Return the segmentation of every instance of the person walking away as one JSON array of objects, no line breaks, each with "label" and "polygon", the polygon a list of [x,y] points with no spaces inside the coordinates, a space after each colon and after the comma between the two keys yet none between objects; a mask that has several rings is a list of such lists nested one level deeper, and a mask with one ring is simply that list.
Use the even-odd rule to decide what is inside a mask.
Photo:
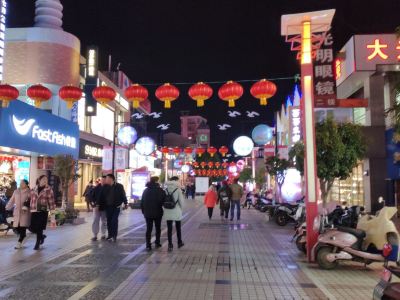
[{"label": "person walking away", "polygon": [[128,204],[125,191],[123,186],[115,181],[115,176],[112,174],[107,174],[106,177],[106,184],[103,188],[101,192],[100,201],[100,205],[104,205],[106,213],[107,219],[107,223],[108,235],[107,240],[111,241],[116,242],[118,233],[118,219],[121,209],[122,204],[124,204],[124,209],[127,209]]},{"label": "person walking away", "polygon": [[163,214],[163,204],[165,200],[165,193],[158,182],[160,177],[151,177],[149,182],[146,187],[142,195],[141,204],[141,209],[146,221],[147,230],[146,231],[146,248],[148,251],[152,251],[151,243],[151,239],[153,224],[155,225],[156,236],[155,241],[155,248],[160,248],[161,246],[160,238],[161,234],[161,222]]},{"label": "person walking away", "polygon": [[26,229],[30,226],[31,216],[29,207],[30,197],[30,191],[29,184],[27,180],[21,180],[20,187],[15,190],[9,201],[6,206],[6,210],[13,210],[13,215],[14,219],[13,223],[13,227],[17,230],[19,237],[17,244],[14,249],[21,249],[26,240]]},{"label": "person walking away", "polygon": [[55,203],[54,194],[52,188],[48,184],[48,179],[46,175],[41,175],[38,179],[35,188],[31,191],[30,198],[31,219],[31,223],[29,228],[34,234],[36,232],[37,238],[34,250],[39,250],[41,244],[43,244],[46,237],[42,232],[46,229],[47,223],[49,210],[52,211],[55,209]]},{"label": "person walking away", "polygon": [[83,192],[83,197],[85,197],[85,201],[87,206],[87,212],[90,212],[90,203],[91,201],[90,196],[93,189],[94,189],[93,180],[90,180],[88,184],[85,189],[84,194]]},{"label": "person walking away", "polygon": [[223,181],[221,187],[218,192],[218,201],[220,204],[220,212],[221,218],[225,217],[225,219],[228,219],[229,209],[230,209],[230,205],[232,194],[232,192],[227,182],[228,181]]},{"label": "person walking away", "polygon": [[218,201],[218,197],[215,186],[213,185],[212,184],[209,188],[209,189],[205,195],[204,199],[204,203],[207,208],[208,212],[209,220],[212,220],[213,210]]},{"label": "person walking away", "polygon": [[90,199],[90,203],[93,208],[94,216],[92,226],[92,230],[93,236],[91,240],[93,241],[97,241],[97,236],[100,230],[100,220],[101,222],[101,240],[106,240],[107,224],[107,218],[105,208],[105,203],[101,202],[101,193],[103,188],[106,183],[106,177],[104,174],[101,179],[95,187],[94,187],[89,195]]},{"label": "person walking away", "polygon": [[170,181],[166,182],[166,198],[164,204],[164,217],[167,222],[168,238],[168,252],[173,250],[172,236],[173,224],[175,222],[176,231],[178,242],[178,248],[185,246],[182,240],[181,225],[183,205],[183,195],[179,185],[179,179],[177,176],[173,176]]},{"label": "person walking away", "polygon": [[192,184],[191,187],[191,197],[193,201],[195,198],[196,192],[196,188],[195,184]]},{"label": "person walking away", "polygon": [[235,208],[236,206],[237,214],[237,220],[240,220],[240,202],[243,195],[243,190],[242,186],[238,184],[239,179],[235,177],[234,182],[234,183],[230,185],[230,189],[232,190],[231,208],[231,215],[230,220],[233,221]]}]

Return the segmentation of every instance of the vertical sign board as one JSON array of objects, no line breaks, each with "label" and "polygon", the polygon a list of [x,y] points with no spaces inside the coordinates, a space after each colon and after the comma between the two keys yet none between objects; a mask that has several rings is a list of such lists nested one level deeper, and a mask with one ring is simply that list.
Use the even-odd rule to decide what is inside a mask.
[{"label": "vertical sign board", "polygon": [[6,0],[0,0],[0,81],[4,80],[3,79],[3,64],[4,54],[5,38],[5,34],[6,14]]},{"label": "vertical sign board", "polygon": [[92,93],[93,89],[97,86],[98,76],[98,48],[93,46],[89,46],[87,50],[86,74],[86,82],[84,90],[86,99],[85,104],[85,116],[96,116],[97,112],[97,101],[93,98]]},{"label": "vertical sign board", "polygon": [[333,40],[332,35],[329,30],[326,34],[324,41],[320,48],[315,52],[314,71],[314,92],[315,98],[314,100],[315,108],[328,107],[337,107],[336,90],[336,83],[335,79],[333,66],[334,62],[333,47]]},{"label": "vertical sign board", "polygon": [[293,106],[289,107],[289,146],[294,146],[292,145],[300,141],[302,137],[301,134],[301,112],[300,107],[296,106]]}]

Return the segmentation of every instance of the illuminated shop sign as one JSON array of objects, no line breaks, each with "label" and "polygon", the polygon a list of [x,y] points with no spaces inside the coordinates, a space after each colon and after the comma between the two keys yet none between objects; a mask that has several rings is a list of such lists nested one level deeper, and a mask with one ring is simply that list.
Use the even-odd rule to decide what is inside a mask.
[{"label": "illuminated shop sign", "polygon": [[90,77],[97,77],[97,50],[94,48],[90,48],[88,49],[87,68],[87,75]]},{"label": "illuminated shop sign", "polygon": [[290,145],[292,145],[301,140],[301,112],[299,107],[290,107],[289,109],[290,137],[289,135],[290,141]]},{"label": "illuminated shop sign", "polygon": [[33,107],[20,101],[13,101],[8,108],[1,109],[0,118],[0,145],[2,146],[49,155],[68,154],[78,158],[78,152],[79,130],[77,124],[74,123],[39,109]]},{"label": "illuminated shop sign", "polygon": [[95,143],[82,139],[80,139],[79,146],[79,158],[82,159],[88,159],[99,162],[102,162],[103,152],[103,146],[99,144]]}]

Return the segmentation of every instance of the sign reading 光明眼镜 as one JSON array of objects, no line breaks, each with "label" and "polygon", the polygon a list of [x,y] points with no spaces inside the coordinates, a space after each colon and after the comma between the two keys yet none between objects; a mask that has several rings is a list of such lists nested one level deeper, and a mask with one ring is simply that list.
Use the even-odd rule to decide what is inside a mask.
[{"label": "sign reading \u5149\u660e\u773c\u955c", "polygon": [[39,109],[35,108],[20,101],[13,101],[8,108],[2,108],[0,115],[0,145],[2,146],[49,155],[68,154],[76,158],[78,157],[79,130],[77,124],[61,118]]}]

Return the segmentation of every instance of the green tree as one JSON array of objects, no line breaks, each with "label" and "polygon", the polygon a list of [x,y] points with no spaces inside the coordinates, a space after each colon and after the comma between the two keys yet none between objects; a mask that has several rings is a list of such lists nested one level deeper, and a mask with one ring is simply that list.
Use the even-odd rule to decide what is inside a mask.
[{"label": "green tree", "polygon": [[265,182],[265,168],[261,167],[256,170],[255,179],[255,183],[261,188]]},{"label": "green tree", "polygon": [[281,197],[281,190],[282,186],[284,183],[286,175],[286,170],[290,167],[290,163],[288,160],[279,158],[278,156],[272,156],[267,158],[265,163],[267,172],[272,176],[275,178],[276,185],[278,188],[276,192],[279,200]]},{"label": "green tree", "polygon": [[[320,186],[322,201],[326,203],[330,191],[333,185],[335,179],[343,180],[349,177],[359,161],[364,157],[366,150],[366,144],[361,132],[361,127],[355,124],[347,123],[338,124],[330,118],[317,124],[316,125],[317,165],[317,174]],[[304,174],[304,146],[302,142],[299,142],[293,146],[289,153],[290,158],[295,160],[295,165],[302,175]]]},{"label": "green tree", "polygon": [[246,183],[253,180],[252,173],[252,168],[250,167],[245,167],[240,173],[239,177],[239,181],[243,183]]},{"label": "green tree", "polygon": [[68,209],[74,209],[74,197],[69,197],[68,193],[69,187],[81,177],[77,172],[76,167],[76,162],[74,158],[70,155],[58,155],[54,157],[54,163],[55,165],[54,170],[54,174],[58,176],[60,179],[62,191],[62,206]]}]

